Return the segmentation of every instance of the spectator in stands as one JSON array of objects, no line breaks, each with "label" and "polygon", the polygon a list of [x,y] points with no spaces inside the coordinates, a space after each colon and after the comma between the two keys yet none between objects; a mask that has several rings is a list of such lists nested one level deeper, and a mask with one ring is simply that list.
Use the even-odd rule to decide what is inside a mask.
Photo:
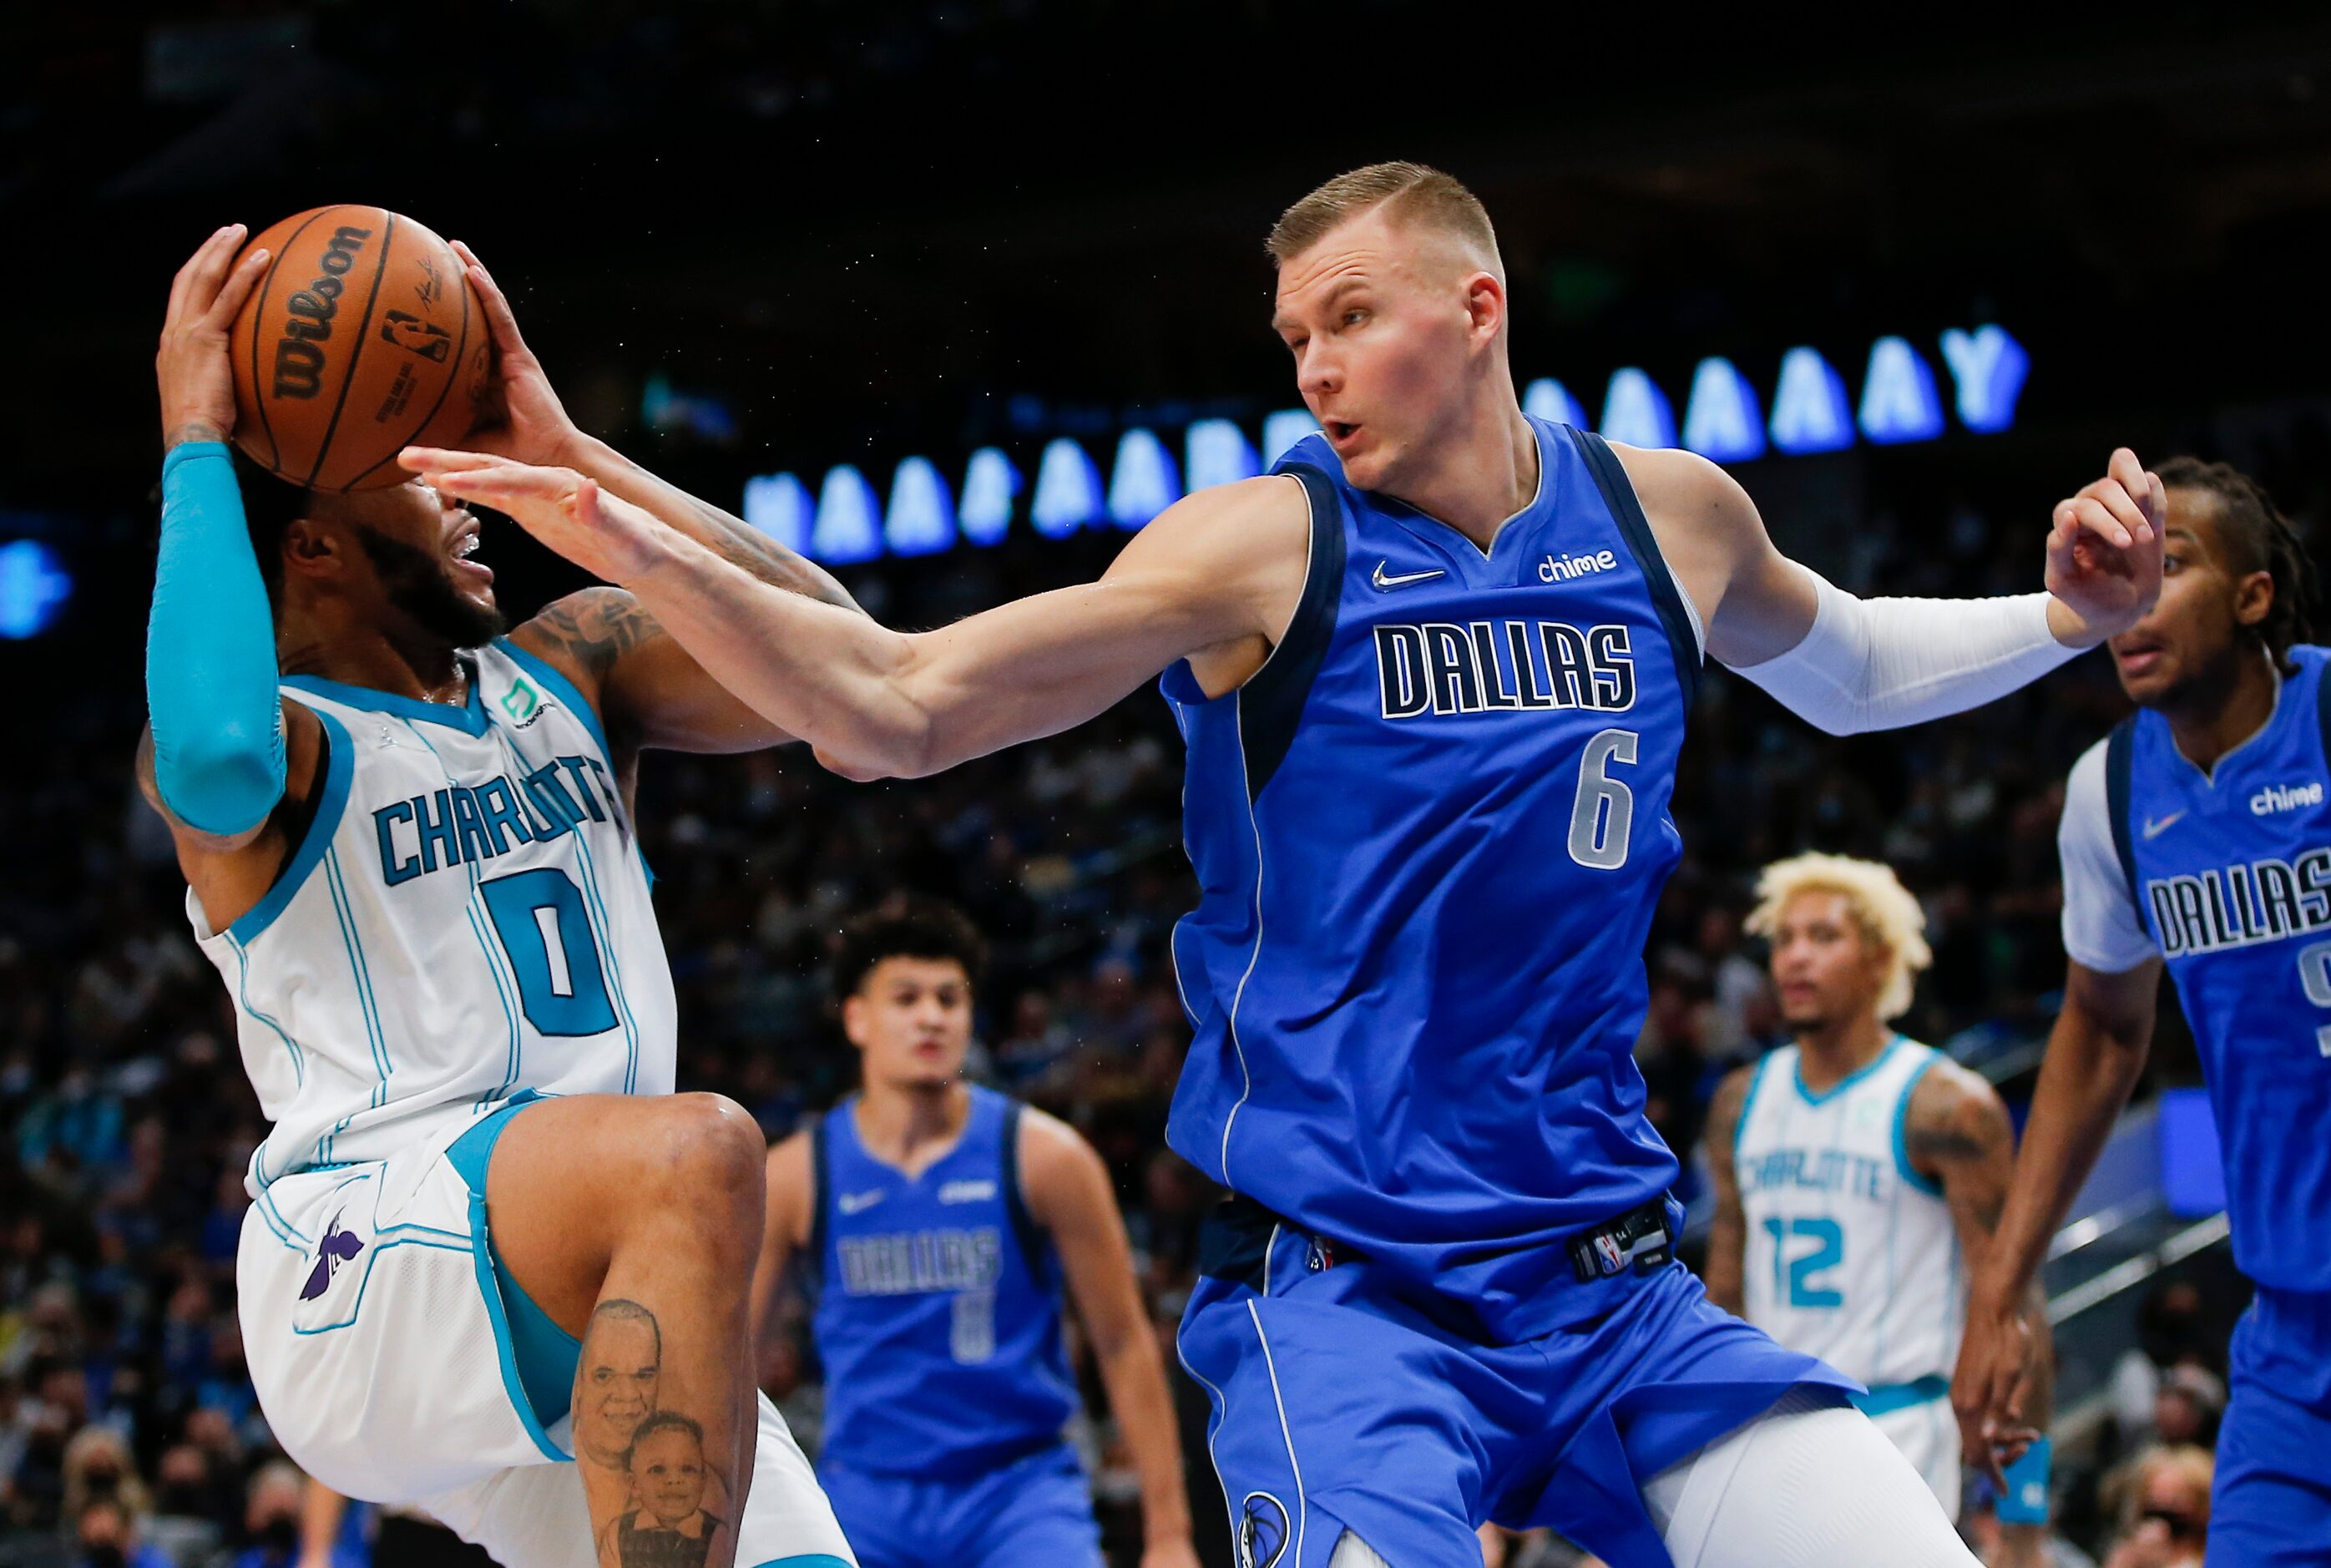
[{"label": "spectator in stands", "polygon": [[[307,1484],[304,1475],[287,1460],[276,1460],[260,1468],[249,1483],[243,1524],[246,1546],[233,1560],[233,1568],[291,1568],[301,1560],[301,1516]],[[337,1554],[328,1561],[340,1563]]]},{"label": "spectator in stands", "polygon": [[79,1550],[73,1568],[176,1568],[158,1549],[141,1540],[136,1517],[118,1500],[107,1497],[90,1501],[76,1517],[75,1531]]},{"label": "spectator in stands", "polygon": [[143,1518],[151,1512],[151,1498],[138,1473],[128,1445],[118,1431],[103,1425],[89,1425],[75,1434],[65,1446],[62,1467],[62,1511],[66,1517],[80,1519],[91,1503],[107,1499],[119,1502],[133,1517]]},{"label": "spectator in stands", "polygon": [[2150,1449],[2136,1462],[2135,1480],[2123,1508],[2124,1525],[2103,1568],[2198,1568],[2205,1555],[2213,1462],[2208,1450],[2185,1445]]},{"label": "spectator in stands", "polygon": [[2160,1442],[2168,1446],[2191,1445],[2213,1453],[2229,1392],[2222,1379],[2203,1367],[2189,1363],[2173,1366],[2163,1375],[2155,1401],[2154,1426]]}]

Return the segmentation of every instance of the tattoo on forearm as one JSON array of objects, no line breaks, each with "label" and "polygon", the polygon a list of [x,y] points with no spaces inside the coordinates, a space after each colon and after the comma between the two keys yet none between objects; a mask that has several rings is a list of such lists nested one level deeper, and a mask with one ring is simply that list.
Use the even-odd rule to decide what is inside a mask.
[{"label": "tattoo on forearm", "polygon": [[578,664],[596,676],[604,676],[619,658],[667,632],[629,592],[613,587],[585,589],[550,604],[537,616],[534,624],[557,641]]},{"label": "tattoo on forearm", "polygon": [[708,531],[709,546],[725,560],[769,584],[846,609],[858,609],[855,600],[829,574],[714,506],[691,497],[690,501]]},{"label": "tattoo on forearm", "polygon": [[661,1402],[663,1341],[655,1315],[635,1301],[615,1298],[602,1301],[594,1311],[578,1355],[573,1412],[576,1457],[622,1479],[621,1509],[599,1534],[599,1560],[616,1568],[701,1568],[726,1522],[712,1506],[726,1506],[727,1480],[708,1457],[706,1435],[699,1421]]}]

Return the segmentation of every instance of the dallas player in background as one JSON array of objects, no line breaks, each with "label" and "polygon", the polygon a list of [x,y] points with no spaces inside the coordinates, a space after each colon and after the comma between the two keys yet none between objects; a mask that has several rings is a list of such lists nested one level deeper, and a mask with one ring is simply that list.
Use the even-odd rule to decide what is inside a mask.
[{"label": "dallas player in background", "polygon": [[2178,458],[2159,470],[2169,499],[2164,582],[2157,606],[2109,644],[2122,685],[2139,709],[2074,765],[2060,830],[2068,965],[2064,1003],[2041,1072],[2010,1201],[1988,1259],[1977,1270],[1954,1393],[1970,1443],[2022,1418],[2018,1393],[2026,1351],[2019,1304],[2145,1062],[2164,962],[2195,1040],[2222,1145],[2234,1258],[2258,1291],[2232,1341],[2231,1398],[2220,1432],[2207,1560],[2256,1568],[2324,1563],[2331,1537],[2331,767],[2325,754],[2331,707],[2325,649],[2308,645],[2316,593],[2312,566],[2291,526],[2257,483],[2227,466]]},{"label": "dallas player in background", "polygon": [[959,910],[919,898],[892,903],[846,927],[834,974],[845,1033],[861,1055],[861,1090],[769,1153],[767,1224],[753,1297],[762,1334],[779,1332],[773,1307],[788,1263],[800,1254],[813,1294],[813,1330],[827,1379],[819,1475],[865,1568],[913,1568],[941,1562],[966,1568],[1101,1568],[1089,1478],[1062,1434],[1077,1399],[1062,1335],[1064,1297],[1072,1298],[1142,1485],[1146,1568],[1196,1568],[1174,1411],[1105,1164],[1067,1124],[962,1079],[984,943]]},{"label": "dallas player in background", "polygon": [[[1769,940],[1772,978],[1794,1042],[1727,1077],[1711,1107],[1707,1142],[1717,1202],[1706,1267],[1708,1296],[1792,1348],[1814,1355],[1868,1386],[1853,1402],[1910,1460],[1955,1520],[1961,1498],[1961,1442],[1946,1395],[1965,1314],[1968,1259],[1981,1255],[2000,1216],[2015,1148],[2007,1108],[1987,1081],[1889,1026],[1910,1004],[1916,975],[1931,963],[1919,904],[1882,863],[1810,852],[1769,865],[1762,874],[1747,930]],[[2045,1474],[2033,1474],[2043,1506],[2014,1509],[1996,1568],[2035,1568],[2045,1561]],[[2043,1304],[2032,1302],[2026,1315],[2044,1352],[2047,1326]],[[2042,1429],[2049,1416],[2044,1382],[2025,1415]],[[2036,1463],[2011,1468],[2012,1504]]]},{"label": "dallas player in background", "polygon": [[[241,226],[219,230],[177,273],[157,360],[166,451],[160,551],[147,652],[150,729],[138,752],[140,784],[171,827],[197,937],[235,1000],[244,1065],[271,1129],[253,1157],[237,1269],[238,1307],[252,1375],[272,1432],[300,1465],[338,1492],[427,1510],[514,1566],[650,1563],[668,1535],[690,1561],[833,1568],[850,1554],[801,1453],[752,1383],[747,1286],[761,1219],[760,1138],[748,1116],[716,1096],[673,1096],[675,1003],[632,820],[632,780],[644,747],[739,752],[785,737],[712,681],[627,594],[595,588],[558,602],[507,638],[471,515],[417,482],[355,495],[307,494],[260,476],[241,493],[224,442],[234,415],[226,331],[266,257],[233,266]],[[493,302],[509,451],[568,455],[644,501],[661,483],[573,431],[497,296]],[[660,1416],[697,1434],[709,1500],[678,1532],[623,1527],[640,1489],[629,1439]],[[763,578],[849,604],[824,575],[705,508],[687,508],[694,535]]]},{"label": "dallas player in background", "polygon": [[1479,1522],[1549,1525],[1619,1565],[1964,1564],[1971,1560],[1909,1465],[1845,1400],[1845,1380],[1715,1308],[1672,1256],[1674,1159],[1648,1124],[1632,1050],[1648,1001],[1641,953],[1654,902],[1681,849],[1665,811],[1702,652],[1736,667],[1812,721],[1840,731],[1916,723],[1998,697],[2134,622],[2158,589],[2149,480],[2130,452],[2059,510],[2045,544],[2049,593],[1979,602],[1858,601],[1781,556],[1740,487],[1695,454],[1624,449],[1522,413],[1508,366],[1506,280],[1486,212],[1455,179],[1399,163],[1339,176],[1289,208],[1273,233],[1278,330],[1322,432],[1297,444],[1269,475],[1192,494],[1137,533],[1099,582],[1014,602],[929,633],[904,634],[738,572],[671,527],[671,503],[633,504],[577,472],[416,450],[406,460],[452,491],[507,510],[553,547],[634,592],[734,691],[848,775],[918,774],[1085,721],[1159,673],[1189,745],[1185,836],[1203,891],[1171,954],[1196,1031],[1167,1130],[1173,1146],[1239,1195],[1212,1224],[1180,1350],[1216,1406],[1210,1444],[1245,1561],[1261,1568],[1469,1562]]}]

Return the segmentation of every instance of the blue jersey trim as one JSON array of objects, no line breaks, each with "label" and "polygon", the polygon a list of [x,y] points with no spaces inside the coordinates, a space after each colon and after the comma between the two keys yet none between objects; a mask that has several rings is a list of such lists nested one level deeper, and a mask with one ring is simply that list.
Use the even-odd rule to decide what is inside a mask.
[{"label": "blue jersey trim", "polygon": [[1687,715],[1693,705],[1702,672],[1703,659],[1690,614],[1656,541],[1633,488],[1617,457],[1600,436],[1564,425],[1594,477],[1612,517],[1634,557],[1648,593],[1666,631]]},{"label": "blue jersey trim", "polygon": [[2141,891],[2135,851],[2131,821],[2136,714],[2119,722],[2110,733],[2107,743],[2106,778],[2107,810],[2113,844],[2141,926],[2151,925]]},{"label": "blue jersey trim", "polygon": [[1791,1078],[1796,1091],[1806,1106],[1819,1107],[1866,1079],[1887,1062],[1898,1049],[1907,1042],[1898,1033],[1875,1058],[1817,1095],[1806,1087],[1802,1073],[1802,1049]]},{"label": "blue jersey trim", "polygon": [[348,685],[318,677],[301,675],[286,677],[283,684],[351,708],[390,715],[409,720],[436,724],[464,731],[475,737],[486,735],[490,721],[482,704],[479,675],[474,664],[468,664],[468,699],[461,708],[376,689]]},{"label": "blue jersey trim", "polygon": [[565,704],[588,729],[611,771],[615,762],[599,714],[567,677],[538,655],[525,649],[506,636],[495,640],[493,645]]},{"label": "blue jersey trim", "polygon": [[313,814],[299,844],[262,900],[228,927],[227,935],[237,946],[245,946],[272,924],[302,886],[332,841],[350,793],[353,775],[353,744],[347,730],[335,717],[319,709],[310,708],[322,725],[325,737],[325,776]]},{"label": "blue jersey trim", "polygon": [[1050,1277],[1043,1232],[1027,1205],[1020,1172],[1019,1151],[1022,1123],[1025,1106],[1013,1099],[1004,1107],[1001,1135],[1000,1177],[1006,1212],[1032,1281],[1042,1285]]},{"label": "blue jersey trim", "polygon": [[810,1554],[767,1560],[753,1568],[852,1568],[845,1559],[827,1554]]},{"label": "blue jersey trim", "polygon": [[1324,471],[1309,464],[1291,463],[1278,471],[1299,480],[1306,496],[1309,519],[1307,574],[1298,605],[1280,641],[1260,669],[1240,689],[1241,741],[1248,755],[1247,784],[1251,803],[1259,797],[1292,746],[1309,693],[1332,643],[1337,623],[1347,552],[1343,509],[1337,487]]},{"label": "blue jersey trim", "polygon": [[1892,1146],[1898,1174],[1916,1190],[1936,1198],[1943,1197],[1943,1188],[1914,1169],[1907,1155],[1907,1120],[1912,1098],[1918,1085],[1940,1059],[1939,1053],[1930,1051],[1926,1060],[1911,1074],[1899,1097],[1893,1119]]},{"label": "blue jersey trim", "polygon": [[830,1231],[826,1208],[832,1185],[829,1123],[837,1109],[831,1109],[811,1119],[810,1136],[812,1222],[806,1250],[804,1286],[813,1314],[824,1284],[826,1250]]}]

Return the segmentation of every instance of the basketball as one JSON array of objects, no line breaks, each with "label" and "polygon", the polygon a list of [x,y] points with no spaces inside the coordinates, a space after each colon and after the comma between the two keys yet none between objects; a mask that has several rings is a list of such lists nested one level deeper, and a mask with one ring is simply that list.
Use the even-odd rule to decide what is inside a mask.
[{"label": "basketball", "polygon": [[271,252],[265,275],[233,322],[231,347],[238,408],[235,441],[246,455],[281,478],[308,489],[338,491],[386,488],[411,477],[394,460],[407,444],[452,444],[471,431],[488,386],[491,336],[461,261],[440,236],[410,219],[372,205],[334,205],[311,209],[279,222],[249,242]]}]

